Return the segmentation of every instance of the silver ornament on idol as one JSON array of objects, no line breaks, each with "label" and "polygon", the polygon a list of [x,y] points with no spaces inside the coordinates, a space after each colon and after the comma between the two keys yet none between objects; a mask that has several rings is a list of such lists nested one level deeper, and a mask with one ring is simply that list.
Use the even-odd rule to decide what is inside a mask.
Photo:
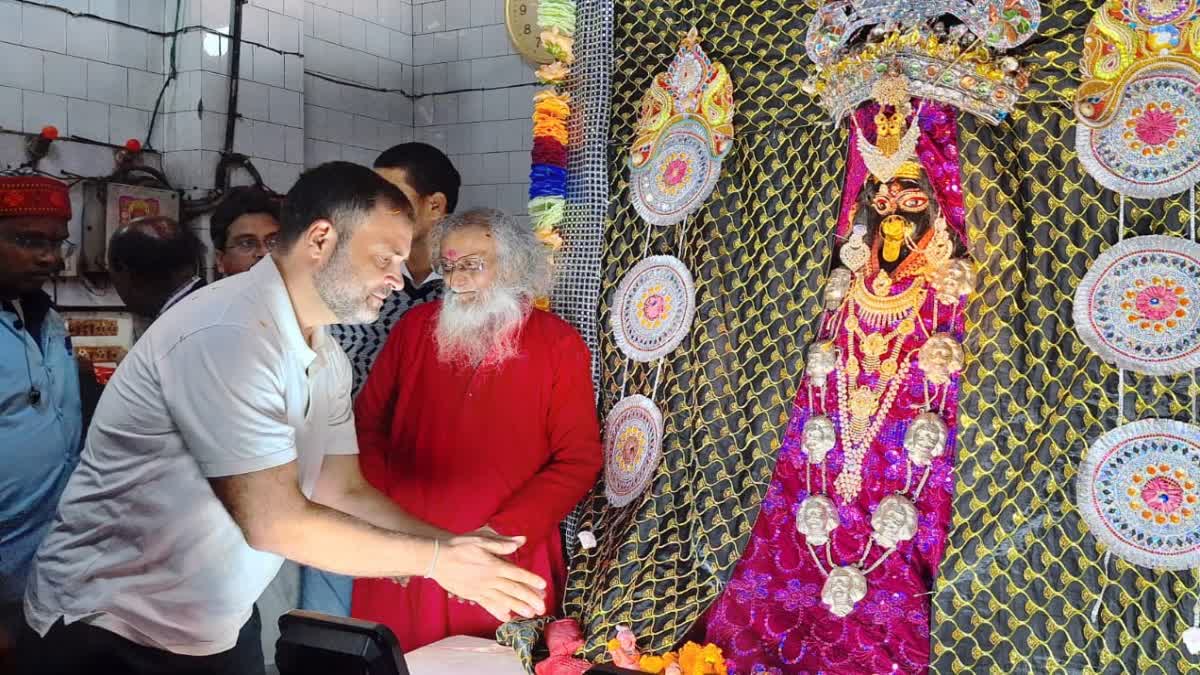
[{"label": "silver ornament on idol", "polygon": [[805,536],[806,540],[810,545],[819,546],[828,543],[830,539],[829,535],[838,527],[839,523],[837,509],[832,500],[828,497],[821,495],[809,495],[801,504],[796,514],[796,526],[798,531]]},{"label": "silver ornament on idol", "polygon": [[837,267],[831,271],[824,293],[824,309],[831,311],[838,309],[849,291],[852,281],[852,273],[844,267]]},{"label": "silver ornament on idol", "polygon": [[918,352],[918,361],[928,380],[938,386],[949,383],[952,376],[962,371],[965,361],[965,355],[962,346],[952,335],[945,333],[937,333],[929,338]]},{"label": "silver ornament on idol", "polygon": [[977,275],[974,265],[969,261],[961,259],[952,259],[946,264],[934,270],[930,277],[930,282],[935,290],[938,301],[943,304],[955,304],[963,297],[969,295],[974,292],[977,282]]},{"label": "silver ornament on idol", "polygon": [[906,431],[903,443],[909,458],[915,465],[923,467],[929,466],[934,458],[939,457],[945,453],[948,439],[948,430],[947,426],[940,416],[931,412],[923,412],[910,422]]},{"label": "silver ornament on idol", "polygon": [[918,526],[918,518],[917,509],[910,500],[901,495],[895,494],[886,497],[879,503],[872,517],[872,524],[875,540],[879,545],[889,549],[895,548],[898,544],[911,539],[916,534]]},{"label": "silver ornament on idol", "polygon": [[831,340],[820,340],[812,344],[807,351],[806,373],[812,385],[819,388],[823,387],[828,376],[837,368],[837,348]]},{"label": "silver ornament on idol", "polygon": [[812,416],[805,424],[802,433],[802,447],[808,458],[809,463],[818,464],[824,462],[826,455],[834,447],[836,439],[836,431],[834,423],[830,417],[822,415]]},{"label": "silver ornament on idol", "polygon": [[846,617],[852,612],[857,602],[865,597],[867,589],[867,581],[863,572],[856,567],[850,566],[835,567],[829,574],[822,588],[821,597],[823,603],[833,615],[840,617]]},{"label": "silver ornament on idol", "polygon": [[870,250],[865,241],[866,227],[859,224],[855,225],[849,238],[842,246],[839,252],[839,257],[844,266],[853,272],[857,272],[863,268],[868,261]]}]

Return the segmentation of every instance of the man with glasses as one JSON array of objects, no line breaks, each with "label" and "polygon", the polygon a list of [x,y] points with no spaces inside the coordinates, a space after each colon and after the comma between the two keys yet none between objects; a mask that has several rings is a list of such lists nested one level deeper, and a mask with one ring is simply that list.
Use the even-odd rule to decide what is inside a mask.
[{"label": "man with glasses", "polygon": [[[442,300],[411,309],[397,324],[356,402],[355,413],[363,476],[407,512],[447,531],[463,533],[478,531],[525,536],[528,542],[511,557],[514,563],[546,580],[546,608],[555,613],[566,575],[559,523],[592,487],[602,465],[602,455],[587,347],[578,333],[561,318],[533,308],[534,300],[549,292],[551,277],[548,253],[528,226],[495,209],[475,209],[444,219],[431,234],[432,256],[447,288]],[[388,624],[407,651],[452,635],[493,636],[500,622],[481,608],[459,600],[428,580],[412,578],[405,586],[381,579],[355,579],[351,615]]]},{"label": "man with glasses", "polygon": [[74,245],[67,241],[71,210],[67,186],[48,177],[0,177],[0,468],[0,671],[4,670],[4,654],[22,625],[21,602],[34,553],[51,523],[63,488],[78,459],[82,430],[79,370],[64,323],[42,287],[61,270]]},{"label": "man with glasses", "polygon": [[210,219],[210,234],[215,253],[216,271],[222,276],[230,276],[246,271],[269,253],[274,248],[280,227],[280,209],[279,200],[262,189],[252,186],[245,186],[232,189],[217,207]]}]

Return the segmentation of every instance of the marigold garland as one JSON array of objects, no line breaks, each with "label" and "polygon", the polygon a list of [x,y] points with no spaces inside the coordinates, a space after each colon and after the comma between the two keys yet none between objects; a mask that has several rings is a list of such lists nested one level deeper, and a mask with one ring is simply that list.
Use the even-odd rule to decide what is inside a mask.
[{"label": "marigold garland", "polygon": [[[643,672],[658,675],[676,671],[670,667],[676,665],[681,675],[728,675],[728,670],[720,648],[712,643],[702,646],[693,642],[688,642],[677,652],[667,652],[661,656],[653,655],[641,655],[638,666]],[[607,644],[610,653],[620,648],[619,640],[614,639]]]}]

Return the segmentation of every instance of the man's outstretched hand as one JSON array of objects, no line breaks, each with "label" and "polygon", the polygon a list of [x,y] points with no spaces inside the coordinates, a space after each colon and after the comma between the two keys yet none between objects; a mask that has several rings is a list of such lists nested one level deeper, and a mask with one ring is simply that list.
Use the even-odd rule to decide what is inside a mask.
[{"label": "man's outstretched hand", "polygon": [[501,621],[508,621],[512,614],[532,618],[545,613],[544,597],[545,581],[539,576],[505,561],[501,557],[515,552],[525,541],[524,537],[496,538],[487,535],[479,536],[473,534],[453,538],[443,543],[431,577],[449,593],[477,604]]}]

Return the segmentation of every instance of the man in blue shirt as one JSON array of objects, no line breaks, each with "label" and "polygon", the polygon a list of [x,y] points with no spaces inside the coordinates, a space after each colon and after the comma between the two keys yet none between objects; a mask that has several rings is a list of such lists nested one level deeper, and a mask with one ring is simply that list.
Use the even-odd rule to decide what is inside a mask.
[{"label": "man in blue shirt", "polygon": [[0,588],[0,663],[2,667],[6,645],[15,640],[23,623],[22,599],[33,556],[53,520],[62,491],[78,459],[83,431],[79,371],[66,328],[42,286],[61,270],[69,246],[67,225],[71,214],[68,188],[57,180],[33,176],[0,177],[0,468]]}]

